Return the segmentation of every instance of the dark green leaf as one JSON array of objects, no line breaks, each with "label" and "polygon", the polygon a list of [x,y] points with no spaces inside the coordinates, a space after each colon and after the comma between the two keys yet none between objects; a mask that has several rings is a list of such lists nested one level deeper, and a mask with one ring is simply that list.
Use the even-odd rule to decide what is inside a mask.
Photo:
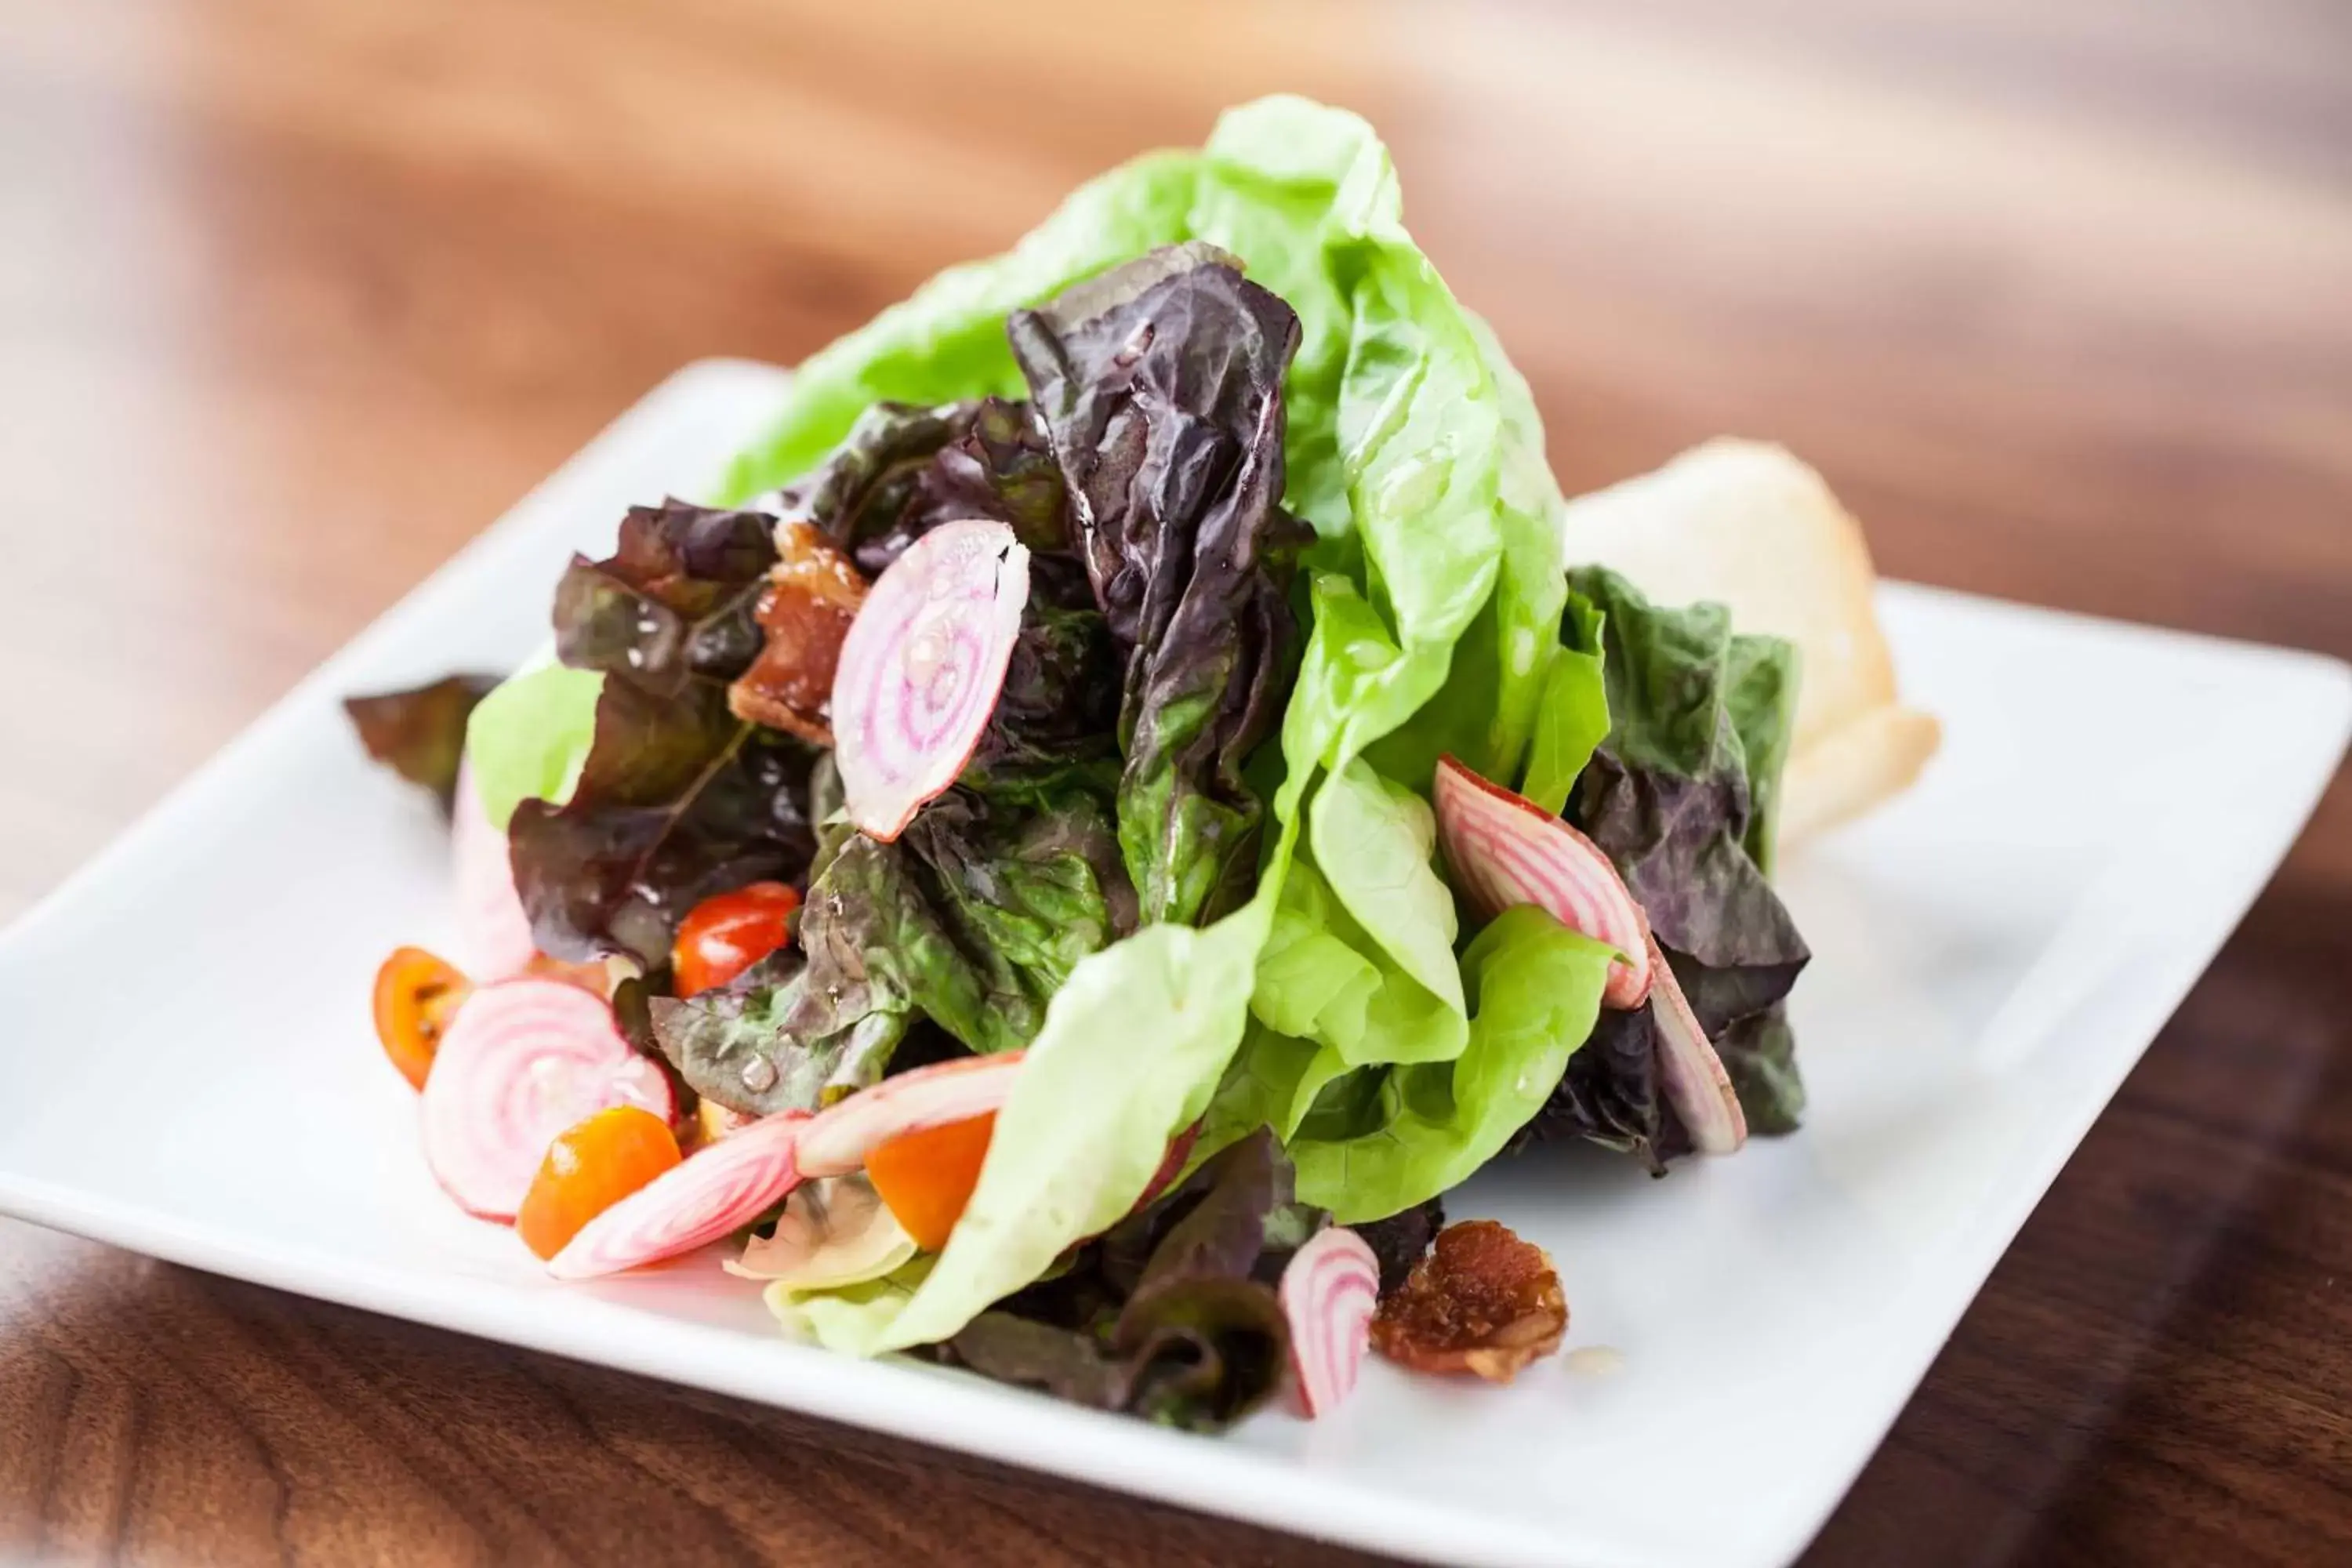
[{"label": "dark green leaf", "polygon": [[986,978],[955,942],[908,868],[906,850],[857,835],[848,840],[810,888],[800,922],[798,948],[782,951],[719,991],[654,1004],[652,1020],[664,1051],[696,1091],[734,1110],[762,1115],[790,1109],[811,1110],[884,1077],[896,1047],[916,1019],[928,1015],[979,1050],[1012,1048],[1026,1040],[992,1003]]},{"label": "dark green leaf", "polygon": [[868,407],[822,464],[798,479],[750,503],[783,520],[809,522],[851,552],[868,577],[877,575],[915,536],[898,532],[901,517],[912,504],[924,472],[940,450],[968,429],[977,404],[967,402],[927,407],[882,401]]},{"label": "dark green leaf", "polygon": [[1114,730],[1118,704],[1118,667],[1104,616],[1091,607],[1066,611],[1034,602],[1026,606],[996,710],[960,782],[974,791],[992,796],[1033,800],[1073,787],[1086,787],[1108,799],[1118,784],[1119,763]]},{"label": "dark green leaf", "polygon": [[[1780,1004],[1811,956],[1757,856],[1769,839],[1755,802],[1773,793],[1786,752],[1794,692],[1793,654],[1775,639],[1733,636],[1722,607],[1706,604],[1676,610],[1653,605],[1622,577],[1601,569],[1577,570],[1570,584],[1602,614],[1603,662],[1612,728],[1579,779],[1567,815],[1611,855],[1667,954],[1701,1026],[1724,1058],[1755,1131],[1790,1131],[1804,1100]],[[1654,1067],[1632,1040],[1634,1026],[1620,1022],[1607,1051],[1587,1046],[1542,1121],[1658,1160],[1677,1152],[1682,1133],[1657,1098]]]},{"label": "dark green leaf", "polygon": [[1024,1042],[1042,1021],[1044,1008],[1080,960],[1136,928],[1135,895],[1125,876],[1107,810],[1097,796],[1081,788],[1043,795],[1034,806],[1010,805],[962,790],[951,791],[924,808],[901,838],[927,873],[926,882],[961,944],[1001,975],[992,986]]},{"label": "dark green leaf", "polygon": [[753,1115],[814,1106],[883,1077],[908,1029],[928,1019],[976,1052],[990,1052],[1024,1046],[1042,1024],[1046,1005],[1078,961],[1113,940],[1133,910],[1105,812],[1094,796],[1077,791],[1040,810],[1010,806],[956,791],[926,807],[898,842],[885,846],[859,833],[845,837],[809,886],[795,952],[776,956],[719,992],[654,1005],[654,1024],[664,1051],[699,1094]]},{"label": "dark green leaf", "polygon": [[1774,871],[1775,840],[1781,778],[1793,740],[1799,685],[1798,649],[1783,639],[1757,636],[1734,636],[1727,655],[1726,703],[1741,742],[1744,769],[1751,795],[1751,816],[1743,842],[1760,870],[1768,877]]},{"label": "dark green leaf", "polygon": [[[922,532],[949,521],[982,517],[1005,522],[1033,555],[1033,596],[1063,606],[1081,606],[1091,601],[1071,546],[1066,485],[1045,432],[1029,404],[991,397],[973,405],[956,434],[918,476],[912,498],[892,530],[872,542],[887,562]],[[1036,592],[1041,571],[1045,593]]]},{"label": "dark green leaf", "polygon": [[1780,1136],[1797,1130],[1806,1103],[1806,1090],[1795,1067],[1793,1035],[1786,1020],[1785,1004],[1777,1003],[1767,1009],[1744,1016],[1727,1026],[1713,1043],[1737,1090],[1752,1131]]},{"label": "dark green leaf", "polygon": [[1663,1173],[1666,1152],[1680,1138],[1669,1130],[1671,1116],[1662,1094],[1654,1015],[1646,1005],[1630,1011],[1603,1010],[1584,1047],[1570,1058],[1563,1079],[1517,1142],[1582,1139],[1641,1158],[1655,1173]]}]

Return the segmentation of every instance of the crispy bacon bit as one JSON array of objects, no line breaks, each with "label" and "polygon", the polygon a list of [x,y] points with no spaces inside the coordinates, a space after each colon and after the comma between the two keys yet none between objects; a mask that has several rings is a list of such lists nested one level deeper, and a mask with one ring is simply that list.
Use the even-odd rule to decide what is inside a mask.
[{"label": "crispy bacon bit", "polygon": [[1549,1255],[1495,1221],[1459,1222],[1439,1234],[1430,1255],[1416,1264],[1402,1286],[1381,1300],[1370,1331],[1373,1348],[1412,1371],[1430,1373],[1468,1372],[1492,1382],[1508,1382],[1527,1364],[1559,1349],[1569,1321],[1568,1306]]},{"label": "crispy bacon bit", "polygon": [[780,559],[754,610],[766,638],[762,652],[730,689],[730,709],[740,719],[794,733],[820,745],[831,746],[830,698],[841,647],[868,586],[853,563],[811,523],[786,521],[775,529]]}]

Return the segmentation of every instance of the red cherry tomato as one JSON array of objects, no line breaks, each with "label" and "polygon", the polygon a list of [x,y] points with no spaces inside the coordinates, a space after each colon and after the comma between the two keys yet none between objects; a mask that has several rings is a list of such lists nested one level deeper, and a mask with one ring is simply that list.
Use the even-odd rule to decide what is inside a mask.
[{"label": "red cherry tomato", "polygon": [[780,882],[760,882],[705,900],[695,907],[680,924],[673,947],[673,966],[677,994],[687,996],[724,984],[786,943],[790,936],[788,920],[803,901],[797,890]]}]

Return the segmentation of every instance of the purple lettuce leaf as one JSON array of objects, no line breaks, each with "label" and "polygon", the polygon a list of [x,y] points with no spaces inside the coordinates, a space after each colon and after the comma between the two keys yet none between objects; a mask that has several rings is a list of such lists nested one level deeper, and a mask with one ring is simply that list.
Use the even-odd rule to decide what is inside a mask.
[{"label": "purple lettuce leaf", "polygon": [[1287,587],[1308,531],[1283,510],[1285,419],[1281,380],[1300,337],[1297,318],[1279,298],[1243,279],[1237,262],[1212,247],[1191,245],[1156,251],[1010,318],[1012,343],[1070,491],[1074,537],[1124,669],[1118,735],[1125,763],[1118,800],[1121,844],[1147,921],[1205,921],[1244,895],[1255,868],[1263,804],[1243,777],[1245,757],[1273,731],[1289,691],[1298,642]]},{"label": "purple lettuce leaf", "polygon": [[1293,1201],[1292,1172],[1268,1129],[1210,1159],[1186,1182],[1074,1256],[1061,1272],[982,1315],[932,1352],[940,1360],[1077,1403],[1189,1430],[1217,1431],[1265,1403],[1286,1375],[1289,1331],[1274,1287],[1288,1257],[1325,1223],[1327,1215]]},{"label": "purple lettuce leaf", "polygon": [[464,750],[467,720],[478,702],[499,682],[495,676],[457,674],[413,689],[345,698],[344,708],[370,756],[412,784],[434,793],[446,812],[450,805]]},{"label": "purple lettuce leaf", "polygon": [[757,880],[801,881],[814,850],[814,837],[803,807],[815,751],[796,738],[740,721],[728,710],[724,685],[698,677],[673,696],[657,696],[623,679],[607,679],[598,698],[594,737],[575,788],[565,804],[523,801],[509,822],[510,853],[517,886],[541,951],[577,962],[619,951],[652,969],[666,964],[677,924],[700,900]]},{"label": "purple lettuce leaf", "polygon": [[772,519],[759,512],[700,508],[672,500],[658,507],[632,507],[621,524],[615,553],[603,562],[576,555],[558,585],[553,615],[558,657],[572,668],[600,671],[657,695],[677,695],[694,679],[730,680],[747,668],[762,642],[752,611],[776,558]]}]

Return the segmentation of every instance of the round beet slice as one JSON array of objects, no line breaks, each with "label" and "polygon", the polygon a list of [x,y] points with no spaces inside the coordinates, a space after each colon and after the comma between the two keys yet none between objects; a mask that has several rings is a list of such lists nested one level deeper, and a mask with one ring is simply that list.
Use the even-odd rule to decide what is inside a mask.
[{"label": "round beet slice", "polygon": [[436,1179],[460,1205],[483,1218],[513,1219],[554,1137],[600,1110],[634,1104],[668,1121],[676,1115],[673,1093],[664,1072],[628,1046],[605,1002],[577,986],[549,979],[520,977],[479,987],[460,1006],[441,1041],[421,1098],[425,1154]]},{"label": "round beet slice", "polygon": [[924,535],[890,564],[868,592],[844,639],[835,674],[830,710],[847,816],[856,826],[877,840],[894,840],[920,806],[952,784],[981,740],[1003,688],[1028,594],[1028,552],[1003,522],[971,520],[948,522]]}]

